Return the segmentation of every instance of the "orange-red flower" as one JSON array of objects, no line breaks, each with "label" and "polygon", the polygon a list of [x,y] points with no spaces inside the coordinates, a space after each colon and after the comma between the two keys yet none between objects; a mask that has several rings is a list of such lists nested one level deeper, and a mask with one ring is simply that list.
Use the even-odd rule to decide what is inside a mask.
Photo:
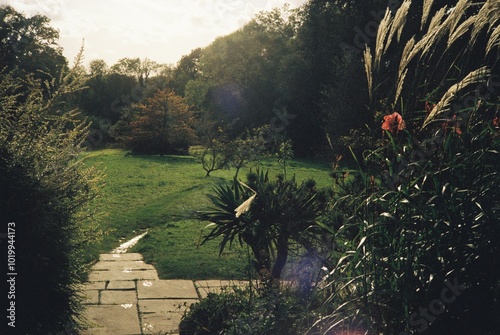
[{"label": "orange-red flower", "polygon": [[381,130],[386,130],[393,134],[397,134],[399,131],[404,129],[405,127],[405,122],[402,117],[398,112],[397,112],[392,113],[392,114],[384,116],[384,121],[381,127],[383,129]]},{"label": "orange-red flower", "polygon": [[500,127],[500,117],[496,116],[498,117],[494,117],[494,119],[492,121],[494,127],[496,128]]}]

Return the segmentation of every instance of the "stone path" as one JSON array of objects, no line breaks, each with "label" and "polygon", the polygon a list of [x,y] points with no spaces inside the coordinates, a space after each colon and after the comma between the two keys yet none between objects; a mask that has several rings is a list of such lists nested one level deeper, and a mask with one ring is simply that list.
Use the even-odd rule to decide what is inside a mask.
[{"label": "stone path", "polygon": [[174,280],[159,280],[158,275],[153,266],[144,262],[141,254],[135,253],[100,254],[100,259],[93,267],[88,280],[83,287],[86,298],[86,317],[91,326],[80,334],[85,335],[114,335],[177,334],[180,320],[187,308],[193,303],[204,297],[210,292],[219,292],[223,287],[246,284],[242,282],[234,282],[214,280],[208,281]]}]

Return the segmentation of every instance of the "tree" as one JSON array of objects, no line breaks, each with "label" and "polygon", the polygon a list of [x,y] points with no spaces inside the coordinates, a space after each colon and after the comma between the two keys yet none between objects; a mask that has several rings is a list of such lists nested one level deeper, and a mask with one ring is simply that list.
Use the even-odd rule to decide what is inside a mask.
[{"label": "tree", "polygon": [[[232,167],[236,169],[234,178],[237,178],[241,168],[248,165],[251,162],[255,162],[265,155],[267,150],[264,136],[269,127],[263,127],[249,131],[248,130],[233,140],[229,140],[222,127],[218,126],[212,121],[203,122],[205,129],[202,138],[203,149],[194,154],[200,159],[203,169],[207,172],[205,176],[209,176],[211,172]],[[198,128],[199,133],[201,128]]]},{"label": "tree", "polygon": [[160,65],[154,61],[151,60],[147,58],[146,58],[140,62],[140,73],[139,82],[144,88],[148,83],[148,81],[151,75],[157,72],[157,71],[160,67]]},{"label": "tree", "polygon": [[111,72],[135,77],[140,85],[142,87],[146,87],[148,80],[152,74],[158,72],[156,71],[162,68],[159,64],[145,57],[142,61],[140,58],[122,58],[115,63],[111,68]]},{"label": "tree", "polygon": [[[284,61],[282,80],[283,89],[288,94],[286,102],[289,111],[297,117],[290,126],[288,135],[293,141],[294,147],[299,155],[310,154],[316,151],[323,155],[329,139],[334,145],[340,137],[349,133],[351,128],[360,128],[373,122],[373,118],[367,111],[366,85],[362,60],[362,51],[366,43],[372,45],[376,40],[370,32],[377,29],[379,13],[385,11],[387,0],[371,0],[333,1],[313,0],[306,3],[299,14],[301,24],[296,34],[296,38],[290,41],[292,50]],[[366,28],[370,36],[366,35]]]},{"label": "tree", "polygon": [[190,144],[195,140],[195,134],[193,128],[194,119],[193,114],[183,98],[177,95],[171,89],[165,89],[157,92],[154,96],[132,106],[134,113],[131,120],[129,132],[123,138],[126,146],[131,149],[134,153],[157,154],[184,153],[188,151]]},{"label": "tree", "polygon": [[232,149],[233,147],[230,162],[232,167],[236,168],[236,170],[234,178],[237,178],[241,168],[248,165],[249,163],[257,161],[264,156],[267,150],[265,136],[269,131],[269,126],[264,126],[259,128],[248,131],[248,130],[230,143]]},{"label": "tree", "polygon": [[14,76],[20,77],[30,75],[35,78],[41,80],[46,95],[51,91],[55,90],[61,78],[61,74],[68,69],[67,62],[62,53],[62,48],[58,46],[57,41],[59,37],[58,31],[49,25],[50,20],[46,16],[38,15],[27,17],[20,13],[10,6],[0,6],[0,43],[2,46],[0,49],[0,66],[7,71],[13,71]]},{"label": "tree", "polygon": [[191,98],[196,98],[197,105],[210,112],[218,121],[222,121],[226,124],[232,124],[230,138],[234,139],[246,129],[256,128],[268,123],[274,117],[273,111],[286,94],[280,85],[279,74],[282,68],[281,61],[289,51],[289,41],[293,38],[297,23],[293,19],[293,13],[286,8],[282,10],[277,9],[267,13],[262,13],[242,28],[226,36],[217,38],[212,44],[201,50],[198,75],[195,84],[190,84],[187,91]]},{"label": "tree", "polygon": [[111,71],[120,74],[122,74],[136,77],[138,81],[141,74],[141,63],[140,58],[120,58],[115,64],[111,66]]},{"label": "tree", "polygon": [[102,76],[108,73],[109,69],[109,68],[105,61],[101,59],[96,59],[91,61],[89,65],[90,71],[90,75],[93,76]]},{"label": "tree", "polygon": [[231,163],[232,149],[229,143],[225,143],[220,141],[220,139],[214,139],[209,146],[205,147],[200,151],[194,154],[200,159],[203,168],[206,172],[206,177],[210,176],[211,172],[224,169],[228,169]]},{"label": "tree", "polygon": [[87,88],[81,91],[78,95],[77,103],[83,113],[89,116],[94,116],[108,121],[114,124],[121,118],[123,108],[129,106],[133,103],[138,102],[142,99],[142,89],[138,87],[136,79],[130,76],[116,73],[108,73],[110,74],[96,75],[88,78],[85,84]]},{"label": "tree", "polygon": [[202,146],[203,146],[201,150],[195,151],[194,154],[200,161],[207,177],[209,176],[211,172],[223,169],[226,169],[230,167],[232,152],[232,147],[228,140],[226,132],[221,125],[214,121],[208,114],[205,114],[198,120],[196,130]]},{"label": "tree", "polygon": [[185,97],[186,86],[188,82],[197,79],[200,74],[200,70],[199,65],[202,49],[198,48],[191,51],[190,54],[182,56],[180,60],[177,64],[173,72],[173,76],[171,84],[172,87],[177,94]]}]

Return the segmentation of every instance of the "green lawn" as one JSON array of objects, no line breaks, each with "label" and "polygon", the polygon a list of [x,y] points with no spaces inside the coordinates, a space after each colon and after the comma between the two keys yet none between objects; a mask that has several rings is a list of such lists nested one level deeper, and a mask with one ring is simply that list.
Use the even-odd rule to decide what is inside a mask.
[{"label": "green lawn", "polygon": [[[95,201],[95,206],[103,212],[102,227],[107,233],[100,244],[96,246],[95,253],[108,252],[125,240],[132,238],[147,229],[148,233],[133,250],[144,255],[146,261],[155,265],[161,278],[207,279],[211,278],[230,279],[246,278],[249,269],[246,249],[235,246],[219,258],[217,241],[200,246],[203,230],[207,223],[191,219],[193,212],[207,208],[209,204],[206,194],[211,193],[212,188],[219,183],[230,181],[233,177],[235,170],[214,171],[209,177],[205,177],[205,172],[195,158],[190,156],[133,156],[120,149],[108,149],[86,153],[87,164],[97,164],[106,173],[106,184],[102,192],[102,196]],[[328,165],[304,160],[292,160],[287,172],[288,176],[295,175],[298,181],[313,177],[320,187],[332,185],[328,173]],[[269,170],[271,176],[281,173],[280,167],[274,159],[259,163],[261,169]],[[240,170],[240,178],[244,178],[249,169]]]}]

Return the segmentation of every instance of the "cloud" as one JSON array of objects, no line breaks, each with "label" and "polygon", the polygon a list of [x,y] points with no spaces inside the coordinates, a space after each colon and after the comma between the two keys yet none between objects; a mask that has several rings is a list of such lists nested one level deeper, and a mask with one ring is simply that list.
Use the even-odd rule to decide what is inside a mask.
[{"label": "cloud", "polygon": [[307,0],[255,0],[250,2],[241,0],[192,0],[188,1],[168,0],[44,0],[0,0],[0,4],[10,4],[17,10],[30,15],[38,13],[48,16],[52,21],[51,25],[60,31],[60,44],[65,50],[66,57],[72,59],[81,46],[82,39],[85,39],[85,51],[88,60],[99,58],[105,59],[110,64],[123,57],[148,57],[154,60],[173,63],[183,55],[198,47],[204,47],[213,41],[216,37],[228,34],[236,30],[248,22],[260,11],[282,6],[286,2],[303,3]]},{"label": "cloud", "polygon": [[0,0],[0,4],[5,5],[10,5],[18,11],[30,16],[37,14],[39,14],[51,17],[52,19],[59,18],[63,18],[63,13],[62,9],[64,2],[64,0],[4,0]]}]

